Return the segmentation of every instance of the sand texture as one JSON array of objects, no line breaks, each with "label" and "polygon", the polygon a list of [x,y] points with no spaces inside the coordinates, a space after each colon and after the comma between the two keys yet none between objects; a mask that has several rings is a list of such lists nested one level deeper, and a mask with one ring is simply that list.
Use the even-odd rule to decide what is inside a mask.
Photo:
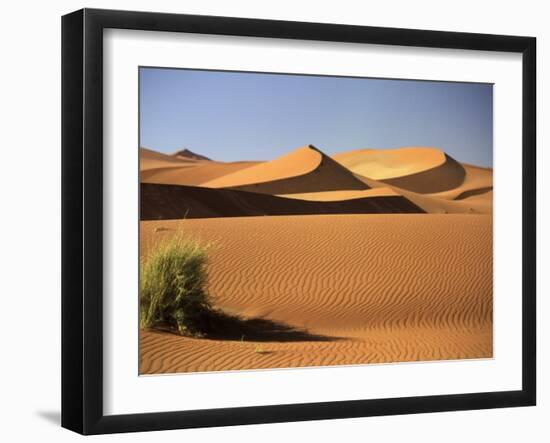
[{"label": "sand texture", "polygon": [[217,307],[240,316],[269,320],[274,326],[260,329],[242,340],[184,338],[167,332],[141,331],[141,374],[153,373],[203,371],[449,359],[487,358],[492,356],[492,219],[485,215],[393,215],[320,215],[307,217],[307,222],[300,216],[223,218],[204,220],[156,221],[141,223],[142,255],[146,256],[156,243],[180,232],[213,244],[209,269],[209,291]]}]

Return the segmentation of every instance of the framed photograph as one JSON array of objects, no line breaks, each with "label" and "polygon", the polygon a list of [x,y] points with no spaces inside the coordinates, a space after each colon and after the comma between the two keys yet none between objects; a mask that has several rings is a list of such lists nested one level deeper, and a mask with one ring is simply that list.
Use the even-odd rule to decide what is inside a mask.
[{"label": "framed photograph", "polygon": [[83,434],[93,434],[536,405],[536,321],[535,38],[221,17],[84,9],[62,17],[62,254],[62,426]]}]

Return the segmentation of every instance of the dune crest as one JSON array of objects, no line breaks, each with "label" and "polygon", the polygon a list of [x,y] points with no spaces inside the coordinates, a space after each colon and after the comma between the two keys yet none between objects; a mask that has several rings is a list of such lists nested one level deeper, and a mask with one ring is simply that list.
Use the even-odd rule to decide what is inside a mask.
[{"label": "dune crest", "polygon": [[413,192],[424,194],[436,193],[456,188],[464,182],[465,176],[465,171],[462,165],[439,149],[423,147],[408,147],[404,148],[383,150],[369,149],[356,150],[333,155],[334,159],[356,174]]},{"label": "dune crest", "polygon": [[443,165],[446,160],[444,152],[438,148],[424,147],[404,147],[393,149],[359,149],[335,154],[332,157],[341,164],[357,174],[377,180],[383,180],[401,177],[422,172]]},{"label": "dune crest", "polygon": [[203,186],[213,188],[223,188],[269,194],[279,194],[302,193],[343,190],[357,190],[368,189],[367,185],[356,179],[351,172],[323,153],[312,145],[307,145],[274,160],[258,164],[253,167],[206,182]]},{"label": "dune crest", "polygon": [[172,154],[172,156],[185,158],[188,159],[202,160],[211,161],[211,159],[205,156],[196,153],[186,148],[183,149],[176,152]]}]

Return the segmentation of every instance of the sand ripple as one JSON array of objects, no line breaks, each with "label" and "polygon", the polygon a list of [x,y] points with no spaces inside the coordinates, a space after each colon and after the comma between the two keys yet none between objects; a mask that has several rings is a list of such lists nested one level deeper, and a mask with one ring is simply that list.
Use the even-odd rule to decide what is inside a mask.
[{"label": "sand ripple", "polygon": [[326,341],[271,342],[263,343],[259,353],[254,341],[227,341],[190,339],[160,332],[142,331],[141,346],[141,373],[201,371],[449,359],[490,357],[492,353],[492,217],[485,215],[425,215],[393,214],[389,215],[332,215],[290,216],[141,222],[143,255],[160,240],[181,231],[214,244],[209,267],[210,291],[218,307],[249,317],[262,317],[334,338]]}]

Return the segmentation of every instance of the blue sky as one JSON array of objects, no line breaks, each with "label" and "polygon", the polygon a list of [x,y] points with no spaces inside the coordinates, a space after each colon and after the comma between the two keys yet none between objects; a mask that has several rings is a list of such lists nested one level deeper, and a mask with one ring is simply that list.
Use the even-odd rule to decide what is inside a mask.
[{"label": "blue sky", "polygon": [[216,160],[227,161],[273,159],[303,145],[312,144],[328,154],[359,148],[396,148],[406,146],[431,146],[440,148],[459,161],[484,166],[492,166],[493,124],[493,93],[491,84],[481,84],[272,74],[151,68],[140,68],[140,146],[167,153],[186,148]]}]

